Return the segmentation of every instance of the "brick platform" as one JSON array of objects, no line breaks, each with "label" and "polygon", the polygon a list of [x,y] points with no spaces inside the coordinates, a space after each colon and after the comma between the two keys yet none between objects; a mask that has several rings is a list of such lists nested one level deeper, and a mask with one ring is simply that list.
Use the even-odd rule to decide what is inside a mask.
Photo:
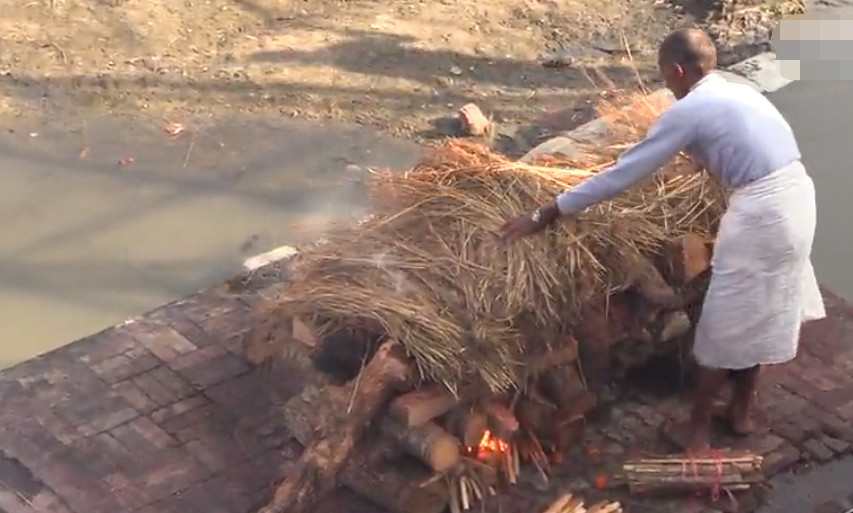
[{"label": "brick platform", "polygon": [[[132,322],[112,328],[0,373],[0,512],[11,513],[247,513],[255,507],[298,454],[299,447],[290,442],[273,408],[298,390],[303,379],[298,373],[284,369],[266,375],[252,371],[242,356],[239,335],[249,327],[248,305],[263,300],[263,294],[246,289],[234,294],[224,284],[162,308]],[[804,329],[802,354],[795,363],[771,371],[761,393],[769,432],[748,442],[766,453],[771,472],[778,472],[805,458],[821,463],[850,450],[853,434],[853,307],[831,294],[826,294],[829,317]],[[609,421],[595,430],[621,449],[656,438],[654,430],[661,419],[661,406],[676,407],[675,400],[642,395],[615,407]],[[322,508],[342,513],[378,511],[351,495],[341,491]],[[513,495],[525,495],[532,506],[548,499],[532,488],[520,487]]]}]

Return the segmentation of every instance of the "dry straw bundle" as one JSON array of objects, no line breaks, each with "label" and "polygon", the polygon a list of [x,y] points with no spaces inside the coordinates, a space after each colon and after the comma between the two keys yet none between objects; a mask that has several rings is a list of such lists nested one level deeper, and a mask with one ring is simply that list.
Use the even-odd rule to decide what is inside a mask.
[{"label": "dry straw bundle", "polygon": [[306,248],[300,255],[293,279],[275,303],[276,315],[293,315],[313,319],[322,332],[366,326],[399,339],[414,359],[423,377],[456,389],[460,383],[478,377],[496,392],[518,384],[523,360],[560,340],[562,332],[578,321],[579,306],[588,301],[603,301],[608,293],[626,285],[636,257],[656,254],[665,240],[689,232],[712,232],[726,203],[723,189],[682,155],[643,185],[552,228],[546,233],[504,247],[497,239],[497,231],[507,218],[530,211],[612,162],[626,147],[640,139],[660,113],[661,105],[642,97],[625,110],[622,103],[607,103],[600,108],[610,124],[608,140],[600,146],[583,148],[572,160],[548,159],[529,165],[513,162],[479,145],[454,140],[435,147],[431,156],[407,173],[376,173],[370,186],[375,214],[368,221],[332,232],[325,243]]}]

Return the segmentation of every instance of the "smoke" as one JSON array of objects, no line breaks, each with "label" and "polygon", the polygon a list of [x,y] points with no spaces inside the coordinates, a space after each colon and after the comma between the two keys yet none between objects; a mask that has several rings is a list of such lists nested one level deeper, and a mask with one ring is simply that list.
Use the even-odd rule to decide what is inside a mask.
[{"label": "smoke", "polygon": [[386,281],[389,285],[391,290],[398,295],[406,295],[416,292],[415,288],[405,274],[395,265],[393,261],[385,251],[374,255],[371,260],[375,267],[385,273]]}]

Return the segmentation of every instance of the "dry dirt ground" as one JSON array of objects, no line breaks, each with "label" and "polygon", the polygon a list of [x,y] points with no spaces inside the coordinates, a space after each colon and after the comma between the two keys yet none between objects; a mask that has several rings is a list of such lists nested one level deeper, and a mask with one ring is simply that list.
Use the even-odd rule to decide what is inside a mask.
[{"label": "dry dirt ground", "polygon": [[[226,113],[346,121],[377,126],[392,133],[417,139],[447,133],[441,121],[472,100],[497,121],[521,125],[535,123],[562,130],[589,116],[589,103],[604,74],[615,83],[636,85],[638,76],[654,81],[654,47],[664,33],[675,27],[705,22],[705,15],[720,17],[721,7],[697,0],[677,5],[667,0],[335,0],[0,0],[0,117],[42,117],[54,121],[118,112],[136,114],[170,122]],[[757,4],[751,0],[747,18],[765,20],[778,15],[780,0]],[[754,39],[751,20],[738,41]],[[557,67],[542,65],[552,55],[559,55]]]}]

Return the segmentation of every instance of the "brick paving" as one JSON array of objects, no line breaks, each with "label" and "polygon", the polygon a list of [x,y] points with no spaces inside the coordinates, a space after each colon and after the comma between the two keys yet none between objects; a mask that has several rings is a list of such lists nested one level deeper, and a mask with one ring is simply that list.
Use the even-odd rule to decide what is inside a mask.
[{"label": "brick paving", "polygon": [[[249,288],[233,294],[227,285],[220,285],[12,368],[0,373],[0,513],[247,513],[255,508],[298,455],[299,447],[290,441],[274,408],[298,390],[304,378],[296,371],[254,372],[243,357],[239,337],[250,325],[249,306],[265,296]],[[827,292],[829,318],[805,327],[801,356],[792,364],[771,371],[761,393],[769,433],[749,442],[766,453],[770,473],[781,471],[804,459],[820,463],[851,451],[853,434],[853,307]],[[601,430],[624,447],[652,438],[664,404],[675,405],[674,401],[641,395],[619,405]],[[378,511],[343,490],[321,508],[341,513]]]}]

